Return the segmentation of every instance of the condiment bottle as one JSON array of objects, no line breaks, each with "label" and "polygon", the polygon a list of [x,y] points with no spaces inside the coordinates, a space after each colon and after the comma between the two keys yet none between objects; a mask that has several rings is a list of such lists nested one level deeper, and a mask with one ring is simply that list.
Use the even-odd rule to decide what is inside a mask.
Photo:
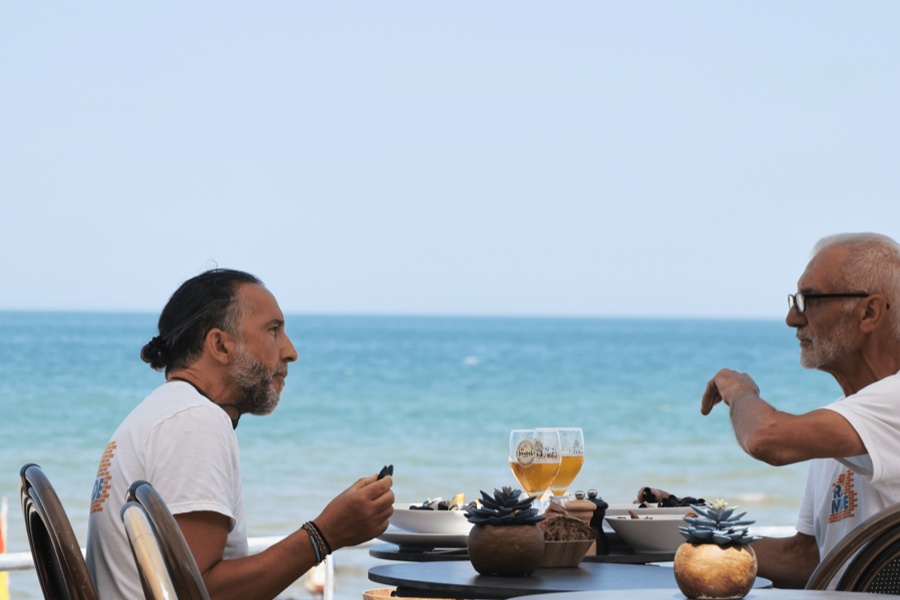
[{"label": "condiment bottle", "polygon": [[[580,490],[575,493],[576,500],[569,501],[565,506],[566,511],[573,517],[577,518],[589,524],[592,522],[597,507],[593,502],[584,499],[586,494]],[[596,555],[598,546],[594,542],[587,552],[587,555]]]}]

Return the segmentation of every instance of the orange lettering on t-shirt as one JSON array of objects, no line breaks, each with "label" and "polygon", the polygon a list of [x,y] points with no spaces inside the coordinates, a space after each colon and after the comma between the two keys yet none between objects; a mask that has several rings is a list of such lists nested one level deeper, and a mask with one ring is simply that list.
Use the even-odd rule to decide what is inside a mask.
[{"label": "orange lettering on t-shirt", "polygon": [[858,504],[857,493],[854,489],[853,482],[853,473],[849,468],[846,472],[841,474],[833,485],[832,489],[831,508],[828,521],[830,523],[835,523],[844,519],[854,517],[854,510]]},{"label": "orange lettering on t-shirt", "polygon": [[109,469],[116,447],[115,441],[111,441],[106,447],[102,456],[98,470],[91,498],[91,503],[90,514],[102,511],[104,502],[109,495],[109,491],[111,487],[111,477],[109,473]]}]

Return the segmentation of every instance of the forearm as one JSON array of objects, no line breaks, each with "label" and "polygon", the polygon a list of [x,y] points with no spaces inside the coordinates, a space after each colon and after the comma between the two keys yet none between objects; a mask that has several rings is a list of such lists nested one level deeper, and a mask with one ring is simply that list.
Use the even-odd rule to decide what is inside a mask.
[{"label": "forearm", "polygon": [[301,529],[261,553],[238,559],[218,561],[202,575],[211,600],[271,600],[316,564],[316,558],[308,533]]},{"label": "forearm", "polygon": [[776,588],[800,589],[804,587],[817,566],[819,562],[818,548],[814,537],[797,533],[793,538],[765,538],[751,545],[757,555],[758,569],[758,575],[771,580]]},{"label": "forearm", "polygon": [[784,446],[775,443],[771,437],[778,426],[779,411],[763,400],[757,395],[747,392],[737,397],[729,399],[730,417],[737,441],[743,450],[755,458],[775,465],[777,461],[776,453]]}]

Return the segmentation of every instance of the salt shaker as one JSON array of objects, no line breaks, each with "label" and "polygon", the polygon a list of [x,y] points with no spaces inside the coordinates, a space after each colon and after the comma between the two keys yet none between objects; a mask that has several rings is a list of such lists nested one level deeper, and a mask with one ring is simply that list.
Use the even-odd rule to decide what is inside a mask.
[{"label": "salt shaker", "polygon": [[[575,492],[576,499],[568,502],[565,506],[565,510],[573,517],[577,518],[588,524],[592,523],[597,507],[594,502],[585,499],[585,493],[580,490]],[[596,545],[592,544],[586,555],[592,555],[596,554]]]}]

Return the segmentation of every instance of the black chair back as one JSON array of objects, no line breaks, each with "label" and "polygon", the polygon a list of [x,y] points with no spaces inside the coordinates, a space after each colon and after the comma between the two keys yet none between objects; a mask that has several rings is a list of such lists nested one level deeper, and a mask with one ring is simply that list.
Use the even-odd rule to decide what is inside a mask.
[{"label": "black chair back", "polygon": [[35,464],[26,464],[20,471],[19,483],[21,504],[31,551],[45,600],[97,600],[97,594],[89,574],[77,540],[58,496],[40,467]]},{"label": "black chair back", "polygon": [[[204,582],[190,550],[175,520],[163,500],[147,481],[136,481],[130,485],[126,497],[126,503],[137,503],[145,512],[151,528],[157,539],[158,546],[176,594],[179,600],[210,600]],[[147,578],[148,574],[144,572],[139,561],[134,557],[142,579],[145,595],[150,600]],[[128,505],[123,506],[122,515],[124,520]]]},{"label": "black chair back", "polygon": [[864,521],[844,537],[822,560],[807,584],[806,589],[823,591],[837,575],[844,569],[835,589],[839,591],[863,592],[889,594],[900,594],[900,503],[884,509]]}]

